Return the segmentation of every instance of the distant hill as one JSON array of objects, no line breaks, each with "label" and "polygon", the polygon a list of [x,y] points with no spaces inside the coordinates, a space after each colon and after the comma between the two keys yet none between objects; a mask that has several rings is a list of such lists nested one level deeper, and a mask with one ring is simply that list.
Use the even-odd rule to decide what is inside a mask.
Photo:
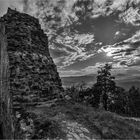
[{"label": "distant hill", "polygon": [[116,81],[117,84],[122,87],[126,89],[126,90],[133,86],[138,87],[140,87],[140,81],[136,80],[137,81],[131,80],[133,81],[125,81],[121,80],[119,81],[120,80]]},{"label": "distant hill", "polygon": [[[96,81],[96,77],[97,75],[95,74],[93,75],[77,76],[65,77],[61,77],[63,86],[64,87],[70,86],[76,84],[83,82],[85,82],[88,86],[92,86]],[[130,88],[130,87],[134,85],[134,86],[139,87],[140,87],[140,81],[138,78],[137,80],[131,79],[130,78],[126,80],[127,79],[120,79],[117,77],[124,76],[120,74],[118,76],[117,74],[116,80],[115,80],[118,86],[120,86],[126,89],[126,90]]]},{"label": "distant hill", "polygon": [[77,84],[83,82],[84,82],[88,85],[90,86],[94,84],[92,83],[95,83],[96,79],[96,75],[87,75],[83,76],[77,76],[65,77],[61,77],[63,86],[65,87]]}]

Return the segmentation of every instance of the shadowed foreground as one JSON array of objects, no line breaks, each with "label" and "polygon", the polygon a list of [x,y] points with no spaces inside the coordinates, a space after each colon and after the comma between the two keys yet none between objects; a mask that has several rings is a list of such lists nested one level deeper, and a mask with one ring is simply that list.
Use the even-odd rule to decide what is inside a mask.
[{"label": "shadowed foreground", "polygon": [[60,101],[52,100],[47,103],[40,105],[35,108],[30,108],[28,111],[34,123],[34,127],[27,126],[25,125],[23,129],[28,130],[25,132],[28,132],[29,128],[33,130],[29,133],[25,133],[25,137],[36,139],[42,139],[46,138],[53,139],[83,140],[108,139],[139,139],[140,137],[140,122],[137,120],[128,119],[109,112],[101,111],[95,109],[91,107],[89,107],[76,103],[72,102]]}]

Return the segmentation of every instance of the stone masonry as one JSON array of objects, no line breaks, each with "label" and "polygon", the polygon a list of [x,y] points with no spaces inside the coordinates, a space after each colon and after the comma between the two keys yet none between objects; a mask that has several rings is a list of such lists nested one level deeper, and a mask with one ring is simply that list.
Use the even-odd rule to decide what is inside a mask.
[{"label": "stone masonry", "polygon": [[55,65],[49,53],[48,44],[48,39],[46,35],[41,28],[38,19],[26,14],[18,12],[9,8],[8,9],[7,14],[4,15],[1,19],[1,21],[5,23],[5,32],[7,36],[7,40],[8,44],[7,48],[9,60],[10,82],[10,92],[13,96],[13,102],[15,109],[17,106],[17,108],[23,103],[28,103],[44,101],[48,100],[55,97],[59,95],[59,94],[63,89],[62,90],[61,80],[58,73]]}]

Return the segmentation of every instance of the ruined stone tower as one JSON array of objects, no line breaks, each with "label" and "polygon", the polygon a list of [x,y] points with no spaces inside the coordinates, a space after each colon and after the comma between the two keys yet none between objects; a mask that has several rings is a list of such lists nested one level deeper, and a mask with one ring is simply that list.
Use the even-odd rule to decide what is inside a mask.
[{"label": "ruined stone tower", "polygon": [[7,14],[2,17],[1,21],[5,23],[5,32],[7,36],[7,40],[8,44],[7,48],[9,60],[10,82],[10,92],[13,96],[14,105],[16,106],[17,103],[32,102],[34,102],[43,101],[58,95],[61,90],[62,90],[61,81],[57,72],[56,66],[55,65],[49,53],[48,46],[48,39],[46,35],[41,28],[38,19],[23,13],[20,13],[16,11],[9,8],[8,9]]},{"label": "ruined stone tower", "polygon": [[0,19],[0,139],[4,138],[9,139],[18,138],[16,133],[18,133],[14,123],[15,115],[15,111],[20,110],[23,104],[29,104],[41,102],[57,97],[62,90],[61,80],[58,73],[55,65],[49,53],[48,44],[48,39],[46,35],[41,28],[39,21],[35,18],[26,14],[18,12],[9,8],[6,14]]}]

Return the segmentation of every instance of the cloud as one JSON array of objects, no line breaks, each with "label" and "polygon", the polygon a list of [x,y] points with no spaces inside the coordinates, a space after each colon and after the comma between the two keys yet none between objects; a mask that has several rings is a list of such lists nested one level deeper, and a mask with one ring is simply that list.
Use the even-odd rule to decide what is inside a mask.
[{"label": "cloud", "polygon": [[77,76],[81,76],[81,72],[80,72],[77,70],[61,70],[59,71],[60,77],[64,77]]},{"label": "cloud", "polygon": [[139,61],[139,56],[138,56],[140,53],[140,33],[138,30],[132,37],[121,42],[117,43],[116,43],[112,45],[103,46],[99,51],[100,53],[101,51],[105,52],[108,57],[112,57],[115,63],[116,62],[120,62],[121,65],[131,66],[137,64],[137,61]]},{"label": "cloud", "polygon": [[97,72],[99,68],[100,67],[106,64],[104,62],[102,63],[103,62],[98,62],[94,65],[85,67],[85,68],[78,70],[66,70],[62,68],[59,69],[60,76],[64,77],[75,76],[81,76],[90,75],[97,74]]},{"label": "cloud", "polygon": [[93,19],[97,18],[101,16],[109,16],[115,13],[118,13],[119,15],[119,19],[125,23],[129,24],[129,23],[135,26],[139,26],[140,24],[140,15],[139,10],[140,0],[112,0],[114,1],[106,0],[93,0],[95,1],[90,0],[89,2],[82,0],[79,2],[80,1],[76,1],[74,6],[75,10],[74,9],[75,15],[79,17],[78,19],[78,21],[80,17],[81,18],[85,19],[85,20],[89,18],[89,19]]},{"label": "cloud", "polygon": [[81,69],[79,70],[66,70],[66,66],[67,67],[82,61],[88,60],[92,57],[97,53],[105,52],[107,57],[112,59],[112,62],[114,74],[117,73],[124,73],[128,70],[134,68],[139,68],[140,62],[140,31],[135,32],[140,25],[140,11],[139,13],[140,0],[112,0],[114,1],[106,0],[79,0],[80,2],[79,4],[78,0],[0,0],[1,10],[0,9],[1,15],[7,11],[7,7],[11,7],[39,18],[42,27],[46,34],[48,35],[50,52],[54,59],[54,61],[57,65],[59,69],[60,75],[83,75],[97,72],[97,67],[102,63],[97,63]]},{"label": "cloud", "polygon": [[68,55],[70,53],[65,49],[67,48],[50,48],[49,50],[50,52],[52,57],[54,58],[58,58],[63,56],[64,57]]},{"label": "cloud", "polygon": [[[140,0],[112,0],[114,1],[106,0],[81,0],[81,3],[78,3],[78,0],[61,0],[57,1],[41,0],[34,1],[32,4],[30,0],[29,8],[33,10],[26,10],[35,16],[39,18],[43,28],[46,33],[49,37],[50,49],[52,49],[52,54],[54,54],[54,62],[58,65],[59,71],[61,76],[75,76],[86,75],[90,74],[97,73],[98,67],[105,64],[105,62],[101,63],[97,63],[78,70],[67,70],[66,67],[78,62],[87,60],[97,53],[102,51],[106,53],[108,57],[112,58],[112,62],[113,68],[112,72],[114,75],[121,74],[125,74],[131,69],[138,69],[140,61],[139,59],[140,49],[140,30],[134,33],[136,29],[133,27],[139,27],[140,23],[139,4]],[[135,75],[130,74],[132,78]],[[111,15],[115,15],[113,19]],[[110,44],[111,40],[114,43]],[[100,49],[103,44],[104,46]],[[106,36],[108,32],[108,37]],[[124,78],[128,79],[126,76]],[[33,7],[33,3],[35,4]]]},{"label": "cloud", "polygon": [[135,26],[139,26],[140,24],[140,20],[139,7],[138,7],[135,9],[132,7],[131,6],[128,10],[121,14],[120,13],[120,17],[125,23],[129,24],[130,23]]},{"label": "cloud", "polygon": [[[30,14],[39,18],[41,25],[45,32],[48,36],[49,40],[49,45],[51,54],[54,58],[63,56],[63,60],[62,65],[66,66],[70,65],[77,61],[82,61],[88,59],[91,55],[91,53],[87,52],[85,48],[87,44],[92,44],[94,41],[94,35],[89,33],[85,34],[75,33],[76,32],[71,33],[69,26],[74,22],[73,19],[75,20],[76,18],[74,14],[73,12],[72,14],[72,6],[74,5],[75,1],[76,0],[67,1],[69,0],[52,0],[54,1],[46,0],[13,0],[11,3],[11,0],[3,0],[3,4],[7,5],[4,7],[6,8],[9,6],[13,8],[17,8],[17,10]],[[60,61],[55,61],[58,62]]]},{"label": "cloud", "polygon": [[115,10],[121,11],[125,10],[127,4],[129,0],[114,0],[111,6],[110,7],[110,8],[113,12],[113,10],[117,11]]},{"label": "cloud", "polygon": [[78,44],[80,45],[86,45],[92,43],[94,40],[94,35],[88,34],[76,34],[74,40],[75,40],[80,43]]},{"label": "cloud", "polygon": [[65,37],[60,36],[59,35],[56,39],[57,44],[55,44],[56,46],[55,48],[53,44],[52,47],[54,47],[54,51],[55,49],[56,48],[61,50],[59,51],[64,50],[67,52],[67,56],[63,59],[63,63],[62,61],[63,67],[64,67],[68,66],[78,61],[82,61],[87,59],[94,55],[93,51],[89,52],[90,51],[86,51],[86,45],[91,44],[94,42],[94,35],[86,34],[73,34],[75,35],[63,36]]},{"label": "cloud", "polygon": [[[88,59],[89,57],[94,55],[96,48],[94,43],[98,43],[99,42],[95,42],[95,37],[93,33],[83,33],[75,32],[75,29],[73,29],[73,25],[77,24],[79,19],[78,16],[78,11],[83,12],[83,16],[93,19],[95,17],[103,16],[108,16],[112,13],[117,11],[122,11],[122,12],[119,17],[125,22],[132,21],[132,18],[129,18],[125,15],[132,15],[139,12],[133,8],[134,7],[126,9],[126,7],[128,3],[128,0],[115,0],[112,2],[107,0],[93,1],[92,0],[88,1],[84,1],[70,0],[72,1],[66,0],[58,0],[60,1],[55,0],[51,1],[47,0],[23,0],[21,1],[22,3],[23,11],[35,16],[40,19],[40,23],[42,24],[42,27],[46,33],[49,37],[49,44],[50,48],[57,48],[51,50],[53,57],[56,53],[56,57],[61,57],[59,56],[64,55],[62,65],[66,66],[70,65],[78,61],[82,61]],[[111,51],[107,53],[108,56],[113,54],[114,57],[118,57],[119,51],[120,51],[121,55],[127,48],[127,54],[129,54],[130,50],[129,46],[124,45],[123,48],[119,49],[119,47],[116,48],[110,47]],[[91,48],[93,49],[87,50],[87,46],[92,46],[90,45],[95,46]],[[116,36],[118,36],[119,30],[117,33],[116,31]],[[117,53],[116,56],[112,53]],[[131,3],[133,2],[129,2],[129,6]],[[134,16],[134,19],[136,19],[136,16]],[[126,11],[127,12],[123,12],[125,9]],[[87,8],[87,12],[86,10],[85,8]],[[82,25],[78,25],[81,26],[82,28]],[[135,3],[137,2],[136,0]],[[130,13],[132,14],[127,14]]]},{"label": "cloud", "polygon": [[[106,63],[106,62],[98,62],[94,65],[88,66],[82,69],[78,70],[67,70],[60,68],[59,71],[61,77],[77,76],[93,75],[97,75],[97,71],[98,71],[100,67],[104,66]],[[119,74],[127,74],[128,67],[127,66],[123,66],[119,64],[121,63],[108,62],[110,64],[112,64],[112,72],[111,70],[112,75],[117,76]]]}]

